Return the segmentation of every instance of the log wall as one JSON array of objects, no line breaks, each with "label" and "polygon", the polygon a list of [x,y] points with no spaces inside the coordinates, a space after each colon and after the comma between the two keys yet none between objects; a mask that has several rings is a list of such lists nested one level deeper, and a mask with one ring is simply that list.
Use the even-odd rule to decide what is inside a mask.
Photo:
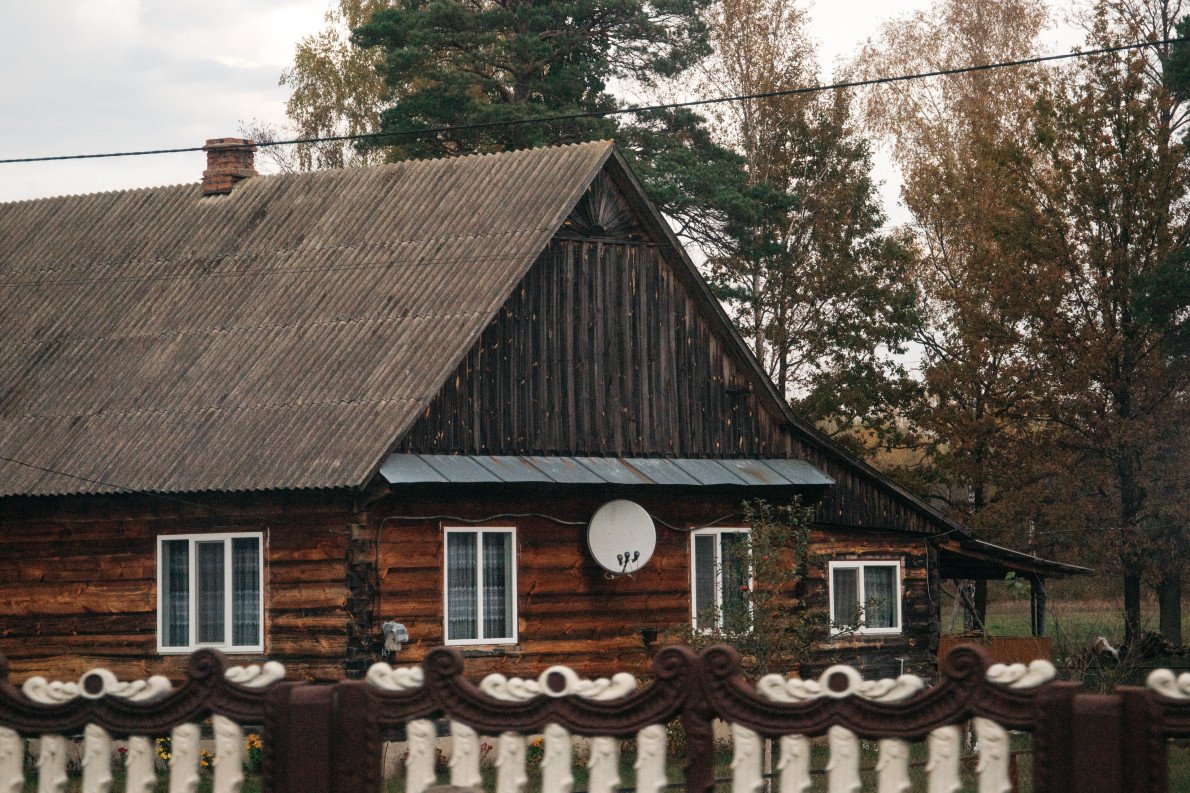
[{"label": "log wall", "polygon": [[[516,645],[467,648],[472,675],[495,671],[530,675],[558,662],[592,675],[623,667],[646,672],[651,658],[640,633],[645,627],[659,630],[662,642],[676,640],[690,620],[689,528],[710,524],[741,525],[740,502],[753,494],[740,489],[675,491],[647,494],[621,488],[424,488],[400,490],[371,505],[367,513],[351,509],[345,499],[313,494],[213,500],[221,515],[160,500],[113,496],[0,503],[0,648],[8,657],[13,680],[38,674],[69,681],[93,666],[107,666],[124,680],[159,673],[178,679],[185,656],[156,654],[156,539],[157,535],[261,530],[266,537],[266,656],[284,662],[295,679],[338,679],[344,676],[350,634],[377,641],[381,622],[391,619],[405,623],[413,641],[396,660],[409,663],[443,642],[443,526],[481,523],[517,527],[519,640]],[[826,638],[803,669],[810,674],[834,662],[851,663],[874,674],[897,674],[903,657],[908,670],[930,672],[937,621],[926,586],[928,567],[924,538],[909,534],[820,527],[813,532],[811,565],[803,600],[807,608],[826,609],[826,561],[849,558],[901,559],[904,564],[903,634],[885,637]],[[658,546],[651,562],[633,577],[607,577],[586,552],[585,524],[600,505],[619,496],[637,500],[658,518]],[[352,536],[373,538],[378,589],[370,601],[348,586]],[[253,663],[258,656],[239,655],[236,662]],[[371,659],[353,658],[361,670]]]},{"label": "log wall", "polygon": [[[448,498],[441,488],[428,487],[382,501],[370,509],[372,525],[379,526],[379,620],[396,620],[409,628],[411,642],[396,659],[397,663],[412,663],[443,642],[443,528],[449,526],[516,526],[518,550],[518,644],[463,648],[472,676],[498,671],[505,674],[534,675],[553,663],[565,664],[593,676],[621,668],[647,672],[650,661],[640,630],[653,627],[672,640],[690,620],[690,558],[688,529],[714,522],[721,526],[743,525],[738,509],[746,494],[739,492],[651,495],[614,488],[520,491],[473,488],[463,497]],[[932,674],[936,629],[926,585],[925,540],[914,535],[816,528],[812,535],[812,553],[804,597],[805,607],[826,609],[826,561],[846,558],[899,559],[904,563],[903,634],[829,639],[823,629],[823,642],[804,667],[812,673],[840,660],[872,672],[900,674],[899,656],[906,659],[905,670]],[[676,528],[657,525],[657,547],[652,560],[633,577],[607,577],[585,549],[585,522],[606,501],[620,497],[634,499],[660,520]]]},{"label": "log wall", "polygon": [[162,673],[175,680],[181,678],[186,656],[156,654],[156,538],[160,535],[262,530],[265,541],[265,654],[232,656],[237,663],[253,663],[265,656],[286,663],[295,679],[342,678],[347,618],[345,571],[348,513],[344,505],[326,496],[271,496],[259,493],[252,497],[205,499],[217,512],[167,500],[117,496],[40,499],[6,499],[0,502],[0,648],[8,658],[12,678],[20,681],[34,674],[70,681],[91,667],[106,666],[124,680]]}]

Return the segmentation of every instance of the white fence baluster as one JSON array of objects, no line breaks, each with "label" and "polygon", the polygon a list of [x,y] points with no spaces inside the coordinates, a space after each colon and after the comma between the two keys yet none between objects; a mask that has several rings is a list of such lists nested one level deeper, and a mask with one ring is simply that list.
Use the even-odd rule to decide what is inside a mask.
[{"label": "white fence baluster", "polygon": [[[978,717],[971,719],[978,741],[979,759],[976,768],[979,779],[979,793],[1009,793],[1012,788],[1010,773],[1010,760],[1011,750],[1009,734],[1003,727],[988,719]],[[1016,689],[1034,688],[1056,677],[1056,667],[1048,661],[1036,660],[1027,665],[1021,664],[1006,665],[996,664],[988,668],[986,675],[989,681]]]},{"label": "white fence baluster", "polygon": [[828,773],[828,793],[860,793],[861,785],[859,774],[860,745],[858,737],[850,731],[840,726],[833,726],[828,731],[829,759],[826,769]]},{"label": "white fence baluster", "polygon": [[408,752],[406,758],[406,793],[422,793],[427,788],[437,783],[435,771],[437,731],[433,720],[419,719],[407,723]]},{"label": "white fence baluster", "polygon": [[588,765],[590,771],[588,789],[591,793],[617,793],[620,783],[619,769],[620,749],[620,742],[614,738],[603,736],[594,738],[591,743],[591,750]]},{"label": "white fence baluster", "polygon": [[93,724],[87,724],[84,729],[84,745],[82,761],[82,793],[109,793],[113,779],[112,772],[112,738],[103,728]]},{"label": "white fence baluster", "polygon": [[651,725],[640,730],[637,735],[637,759],[635,764],[637,787],[637,793],[660,793],[667,785],[665,770],[668,738],[665,725]]},{"label": "white fence baluster", "polygon": [[[840,699],[852,696],[879,702],[896,702],[906,699],[924,687],[924,681],[913,675],[902,675],[895,679],[865,681],[856,669],[842,664],[826,669],[817,680],[787,679],[779,674],[766,675],[757,684],[758,691],[774,701],[799,702],[825,697]],[[836,725],[828,733],[831,756],[827,767],[830,772],[829,790],[833,793],[857,793],[861,786],[859,775],[860,746],[857,735]],[[879,793],[905,793],[908,789],[908,747],[903,741],[890,739],[879,741],[880,753],[877,763]],[[788,736],[782,740],[782,778],[781,793],[802,793],[809,788],[809,746],[803,736]],[[799,743],[785,743],[791,737],[796,737]]]},{"label": "white fence baluster", "polygon": [[[567,666],[553,666],[541,673],[537,679],[508,678],[499,674],[488,675],[480,682],[480,690],[494,698],[512,701],[526,701],[540,695],[555,697],[573,695],[596,700],[611,700],[627,695],[636,687],[635,677],[626,673],[618,673],[611,678],[583,679]],[[572,771],[573,753],[570,733],[559,725],[549,724],[544,731],[544,754],[542,762],[542,777],[543,793],[569,793],[574,783]],[[597,737],[593,739],[591,789],[595,789],[595,784],[618,786],[618,743],[614,739]],[[524,772],[512,769],[512,756],[505,762],[503,745],[501,755],[501,775],[497,775],[499,793],[508,793],[524,784]],[[615,769],[604,770],[598,757],[608,755],[606,741],[612,741]],[[523,770],[524,745],[521,740],[519,762]],[[603,747],[605,751],[596,752],[596,747]]]},{"label": "white fence baluster", "polygon": [[910,785],[908,768],[909,750],[908,744],[904,741],[896,739],[885,739],[879,741],[879,756],[875,767],[878,774],[878,793],[908,793]]},{"label": "white fence baluster", "polygon": [[41,735],[40,740],[40,750],[37,762],[38,772],[38,793],[63,793],[67,780],[67,741],[62,735]]},{"label": "white fence baluster", "polygon": [[[240,793],[244,781],[243,766],[245,740],[242,727],[232,720],[220,715],[211,717],[215,739],[214,776],[213,793]],[[285,667],[278,662],[270,661],[260,665],[234,666],[225,670],[224,677],[230,681],[253,688],[262,688],[285,677]]]},{"label": "white fence baluster", "polygon": [[779,793],[804,793],[811,787],[810,764],[810,747],[808,738],[801,735],[785,735],[780,739],[780,756],[777,767],[780,772]]},{"label": "white fence baluster", "polygon": [[175,727],[171,734],[171,757],[168,764],[170,770],[169,793],[196,793],[199,781],[199,753],[201,732],[198,724],[186,723]]},{"label": "white fence baluster", "polygon": [[482,782],[479,769],[479,737],[475,730],[459,722],[451,721],[452,751],[449,763],[451,785],[461,787],[479,787]]},{"label": "white fence baluster", "polygon": [[1010,793],[1012,789],[1009,767],[1009,734],[1003,727],[988,719],[977,717],[971,720],[977,738],[979,759],[976,768],[979,779],[979,793]]},{"label": "white fence baluster", "polygon": [[213,793],[240,793],[244,779],[243,770],[243,751],[244,741],[243,730],[237,723],[226,717],[215,714],[212,718],[212,725],[215,741],[214,778]]},{"label": "white fence baluster", "polygon": [[499,738],[496,762],[497,770],[497,778],[496,793],[521,793],[528,781],[525,764],[526,754],[526,746],[524,736],[514,732],[505,732]]},{"label": "white fence baluster", "polygon": [[157,783],[152,742],[147,736],[131,736],[128,741],[128,751],[125,762],[126,781],[125,788],[125,793],[153,793]]},{"label": "white fence baluster", "polygon": [[925,768],[928,775],[928,793],[956,793],[961,787],[959,766],[960,762],[961,734],[959,727],[951,725],[933,730],[927,738],[928,752],[928,760]]},{"label": "white fence baluster", "polygon": [[24,742],[20,735],[11,729],[0,727],[0,793],[21,793],[25,784],[24,773]]},{"label": "white fence baluster", "polygon": [[[406,793],[420,793],[437,782],[435,770],[437,732],[434,722],[422,718],[406,723],[407,753],[405,759]],[[383,690],[392,691],[404,691],[419,687],[424,683],[424,673],[420,667],[392,667],[384,663],[376,663],[369,668],[366,678],[369,683]]]},{"label": "white fence baluster", "polygon": [[542,761],[542,793],[571,793],[574,780],[572,772],[572,742],[570,733],[560,725],[548,724],[544,731],[544,753]]},{"label": "white fence baluster", "polygon": [[762,772],[762,746],[760,737],[756,732],[736,724],[732,724],[733,744],[733,758],[731,763],[732,775],[732,793],[758,793],[763,783]]}]

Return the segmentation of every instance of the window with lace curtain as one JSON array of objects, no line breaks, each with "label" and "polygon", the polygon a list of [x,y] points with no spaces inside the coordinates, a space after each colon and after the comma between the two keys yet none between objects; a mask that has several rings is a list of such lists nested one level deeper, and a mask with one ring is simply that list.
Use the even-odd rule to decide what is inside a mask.
[{"label": "window with lace curtain", "polygon": [[748,532],[746,528],[714,528],[694,530],[691,535],[691,584],[692,622],[695,629],[701,631],[719,630],[733,632],[748,631],[751,621],[751,602],[748,595],[751,585],[751,571],[749,565]]},{"label": "window with lace curtain", "polygon": [[888,634],[901,632],[901,567],[899,561],[831,561],[828,565],[830,596],[830,622],[832,634]]},{"label": "window with lace curtain", "polygon": [[448,528],[444,530],[445,562],[444,585],[446,643],[456,645],[513,643],[517,641],[515,538],[515,528]]},{"label": "window with lace curtain", "polygon": [[263,650],[263,538],[261,532],[158,536],[158,650],[163,653],[187,652],[206,646],[230,652],[259,652]]}]

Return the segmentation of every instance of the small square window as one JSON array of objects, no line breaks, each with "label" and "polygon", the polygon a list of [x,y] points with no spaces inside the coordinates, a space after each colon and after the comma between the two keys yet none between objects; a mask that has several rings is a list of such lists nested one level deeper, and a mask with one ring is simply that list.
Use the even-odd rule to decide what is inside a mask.
[{"label": "small square window", "polygon": [[263,652],[263,535],[259,533],[162,536],[158,538],[158,650],[163,653],[190,652],[203,646],[233,652]]},{"label": "small square window", "polygon": [[901,567],[899,561],[843,562],[829,562],[830,615],[831,633],[888,634],[901,632]]},{"label": "small square window", "polygon": [[515,530],[511,528],[446,528],[445,533],[445,563],[444,586],[446,643],[454,645],[515,643],[517,639],[517,602],[515,551]]}]

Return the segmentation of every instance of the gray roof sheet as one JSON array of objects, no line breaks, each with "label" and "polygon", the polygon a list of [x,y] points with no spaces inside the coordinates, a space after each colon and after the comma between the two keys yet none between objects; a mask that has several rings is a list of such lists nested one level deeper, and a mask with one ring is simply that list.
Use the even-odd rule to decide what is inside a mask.
[{"label": "gray roof sheet", "polygon": [[484,483],[525,483],[600,484],[666,486],[829,486],[835,481],[807,462],[796,460],[765,460],[575,457],[429,455],[397,453],[388,456],[380,468],[380,474],[391,484]]},{"label": "gray roof sheet", "polygon": [[437,390],[534,261],[609,154],[610,142],[511,153],[248,179],[227,196],[203,198],[197,184],[0,204],[0,455],[28,465],[0,460],[0,495],[102,492],[124,488],[162,492],[356,486],[365,482]]}]

